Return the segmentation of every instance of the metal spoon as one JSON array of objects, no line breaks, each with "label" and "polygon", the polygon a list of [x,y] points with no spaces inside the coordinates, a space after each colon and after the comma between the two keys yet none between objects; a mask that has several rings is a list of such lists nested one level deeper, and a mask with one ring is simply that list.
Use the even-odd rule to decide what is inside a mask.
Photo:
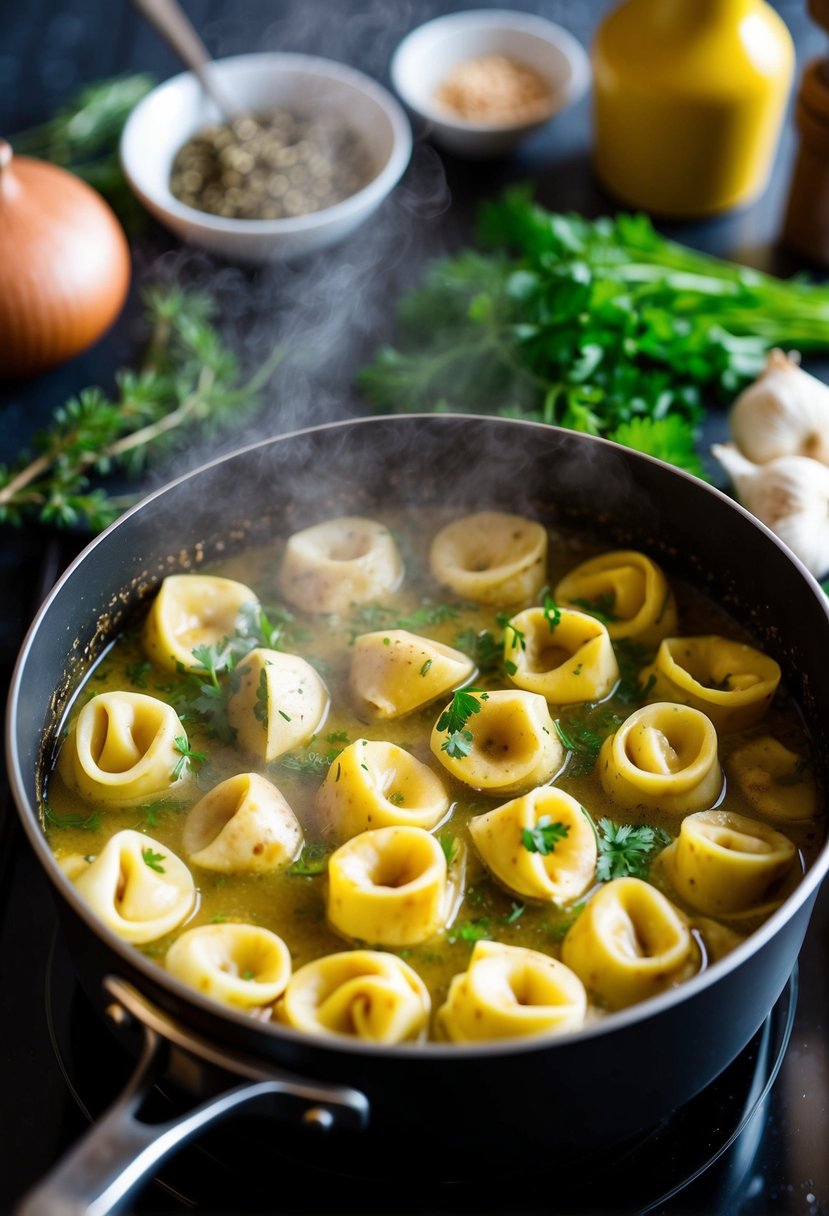
[{"label": "metal spoon", "polygon": [[134,5],[155,29],[174,52],[195,75],[208,95],[226,119],[231,120],[241,115],[240,109],[225,93],[222,85],[218,85],[211,58],[198,33],[176,0],[133,0]]}]

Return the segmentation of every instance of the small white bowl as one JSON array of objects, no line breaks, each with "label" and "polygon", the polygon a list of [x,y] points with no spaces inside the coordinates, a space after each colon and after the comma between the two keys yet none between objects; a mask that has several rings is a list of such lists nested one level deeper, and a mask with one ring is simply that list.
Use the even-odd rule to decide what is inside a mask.
[{"label": "small white bowl", "polygon": [[342,240],[369,217],[392,190],[407,167],[411,152],[411,128],[401,107],[389,92],[363,73],[335,61],[299,54],[266,53],[237,56],[213,62],[212,69],[226,94],[246,113],[279,106],[311,115],[335,112],[362,138],[374,160],[376,174],[364,188],[335,205],[306,215],[275,220],[252,220],[221,217],[188,206],[172,195],[169,183],[173,158],[186,141],[203,126],[223,119],[192,73],[185,72],[160,85],[141,101],[129,117],[123,132],[120,149],[123,171],[136,196],[157,219],[180,238],[234,260],[262,262],[310,253]]},{"label": "small white bowl", "polygon": [[[413,30],[399,45],[391,62],[391,82],[405,105],[428,124],[433,140],[451,152],[472,158],[485,158],[504,154],[584,94],[591,78],[588,57],[579,42],[562,27],[533,15],[514,11],[478,10],[453,13],[436,19]],[[499,53],[529,66],[547,82],[551,101],[546,111],[530,120],[516,123],[472,122],[453,114],[434,100],[435,92],[457,63]]]}]

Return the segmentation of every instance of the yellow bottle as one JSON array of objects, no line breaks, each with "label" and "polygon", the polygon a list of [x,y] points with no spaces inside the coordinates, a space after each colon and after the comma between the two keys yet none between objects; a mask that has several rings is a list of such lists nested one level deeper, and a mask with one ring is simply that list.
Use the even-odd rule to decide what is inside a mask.
[{"label": "yellow bottle", "polygon": [[596,171],[603,185],[624,204],[667,217],[706,216],[752,200],[764,189],[770,172],[794,70],[794,47],[786,25],[765,0],[627,0],[608,14],[599,27],[592,49],[594,80],[594,154]]}]

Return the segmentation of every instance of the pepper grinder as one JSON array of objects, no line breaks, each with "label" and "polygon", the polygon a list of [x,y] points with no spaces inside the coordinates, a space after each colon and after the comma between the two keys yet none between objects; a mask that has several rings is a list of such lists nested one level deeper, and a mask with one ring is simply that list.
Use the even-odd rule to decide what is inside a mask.
[{"label": "pepper grinder", "polygon": [[[812,60],[804,71],[797,98],[795,121],[799,134],[799,147],[791,183],[782,236],[784,244],[793,251],[822,266],[829,266],[829,56]],[[808,0],[808,14],[829,33],[829,0]]]}]

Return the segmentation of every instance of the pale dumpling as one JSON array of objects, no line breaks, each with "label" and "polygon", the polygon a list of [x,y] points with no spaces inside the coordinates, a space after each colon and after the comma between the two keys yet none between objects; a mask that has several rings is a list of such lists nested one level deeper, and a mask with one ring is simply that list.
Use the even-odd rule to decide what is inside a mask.
[{"label": "pale dumpling", "polygon": [[255,648],[245,657],[234,672],[235,688],[228,701],[228,721],[235,732],[238,743],[244,750],[268,762],[307,742],[323,722],[329,708],[329,697],[325,684],[311,664],[299,656],[265,648]]},{"label": "pale dumpling", "polygon": [[742,793],[759,815],[777,822],[814,819],[818,811],[818,796],[817,785],[813,774],[804,763],[802,758],[771,736],[764,736],[746,743],[732,754],[728,770]]},{"label": "pale dumpling", "polygon": [[678,837],[662,853],[659,860],[677,894],[693,908],[709,916],[723,916],[759,910],[772,898],[781,880],[791,873],[797,854],[794,844],[783,834],[761,822],[726,810],[711,810],[688,816],[683,820]]},{"label": "pale dumpling", "polygon": [[639,678],[643,687],[647,688],[649,701],[672,701],[693,706],[706,714],[720,733],[746,729],[756,724],[768,710],[781,678],[781,669],[775,661],[754,647],[715,635],[692,637],[671,637],[663,639],[653,663],[643,669]]},{"label": "pale dumpling", "polygon": [[534,950],[487,941],[480,941],[475,944],[467,970],[452,979],[445,1004],[438,1009],[437,1024],[442,1035],[453,1042],[476,1042],[548,1034],[559,1034],[579,1029],[584,1023],[587,1007],[585,988],[578,976],[562,962]]},{"label": "pale dumpling", "polygon": [[365,832],[349,840],[330,856],[328,868],[327,916],[332,927],[345,938],[374,945],[405,947],[427,940],[445,927],[454,908],[456,894],[448,880],[447,863],[440,843],[422,828],[395,826]]},{"label": "pale dumpling", "polygon": [[192,863],[202,868],[221,873],[258,873],[279,871],[296,859],[302,849],[303,835],[299,822],[283,795],[272,783],[259,774],[248,772],[231,777],[213,788],[192,807],[187,816],[182,839],[183,848]]},{"label": "pale dumpling", "polygon": [[518,515],[487,511],[464,516],[441,529],[433,539],[429,557],[432,573],[436,580],[463,598],[481,604],[509,605],[529,601],[538,594],[546,579],[547,533],[543,526],[535,521]]},{"label": "pale dumpling", "polygon": [[676,601],[667,579],[658,565],[640,551],[621,550],[605,553],[580,564],[568,573],[555,587],[554,598],[557,604],[593,612],[605,623],[611,640],[627,638],[645,645],[653,645],[675,632],[678,618]]},{"label": "pale dumpling", "polygon": [[241,618],[241,610],[248,605],[254,608],[259,604],[257,596],[248,586],[231,579],[206,575],[183,574],[169,576],[164,579],[150,609],[142,634],[143,645],[149,659],[159,667],[174,672],[179,670],[196,671],[202,666],[193,654],[193,648],[204,645],[213,646],[234,635]]},{"label": "pale dumpling", "polygon": [[716,731],[706,715],[688,706],[664,702],[645,706],[630,716],[602,745],[598,762],[601,783],[608,797],[624,808],[651,807],[678,814],[684,814],[713,807],[720,798],[723,782]]},{"label": "pale dumpling", "polygon": [[280,570],[279,580],[282,593],[291,604],[310,613],[346,614],[353,606],[370,602],[395,589],[403,579],[404,566],[392,535],[384,525],[367,518],[350,516],[331,519],[293,534],[287,542]]},{"label": "pale dumpling", "polygon": [[187,919],[194,907],[196,898],[194,882],[187,866],[165,845],[138,831],[127,829],[114,834],[95,858],[86,864],[68,867],[68,872],[79,894],[100,920],[123,939],[134,944],[149,943],[169,933]]},{"label": "pale dumpling", "polygon": [[598,889],[566,934],[562,944],[562,959],[582,980],[589,991],[611,1010],[636,1003],[676,985],[699,970],[700,957],[686,920],[672,903],[654,887],[638,878],[617,878]]},{"label": "pale dumpling", "polygon": [[225,923],[198,926],[183,933],[167,951],[164,964],[170,973],[203,995],[234,1008],[251,1009],[269,1005],[283,993],[291,976],[291,953],[282,939],[266,928],[242,923]]},{"label": "pale dumpling", "polygon": [[188,769],[185,754],[189,746],[185,729],[173,707],[149,695],[122,691],[105,691],[92,698],[83,708],[64,742],[57,767],[66,784],[91,802],[123,805],[145,800],[166,792],[186,777]]},{"label": "pale dumpling", "polygon": [[504,644],[505,667],[511,682],[519,688],[543,695],[548,702],[559,705],[601,701],[609,695],[619,679],[619,670],[611,640],[605,626],[588,614],[568,609],[532,607],[512,618],[505,631]]},{"label": "pale dumpling", "polygon": [[403,749],[389,742],[359,739],[346,747],[332,763],[317,794],[316,807],[323,829],[342,840],[367,830],[398,825],[406,825],[431,830],[442,821],[450,809],[450,798],[440,779],[430,768]]},{"label": "pale dumpling", "polygon": [[464,744],[469,749],[463,754],[453,754],[452,737],[448,730],[439,730],[436,722],[431,737],[431,749],[436,758],[457,779],[474,788],[495,796],[523,793],[552,779],[565,762],[565,751],[556,731],[545,698],[539,694],[516,690],[500,690],[477,695],[479,711],[467,720],[466,731],[470,737]]},{"label": "pale dumpling", "polygon": [[[468,821],[470,834],[484,863],[499,883],[510,891],[523,897],[563,904],[576,899],[585,892],[594,880],[597,857],[597,846],[595,832],[580,804],[568,793],[554,787],[542,787]],[[544,836],[544,827],[551,829],[549,841]]]},{"label": "pale dumpling", "polygon": [[314,1034],[352,1037],[373,1043],[392,1044],[419,1040],[425,1036],[431,1007],[429,993],[420,977],[405,961],[390,953],[367,950],[355,950],[328,955],[299,968],[293,977],[278,1008],[278,1020],[294,1028]]},{"label": "pale dumpling", "polygon": [[427,704],[466,682],[476,670],[473,661],[461,651],[402,629],[365,633],[355,639],[350,670],[350,689],[355,708],[364,718],[381,720],[399,717]]}]

